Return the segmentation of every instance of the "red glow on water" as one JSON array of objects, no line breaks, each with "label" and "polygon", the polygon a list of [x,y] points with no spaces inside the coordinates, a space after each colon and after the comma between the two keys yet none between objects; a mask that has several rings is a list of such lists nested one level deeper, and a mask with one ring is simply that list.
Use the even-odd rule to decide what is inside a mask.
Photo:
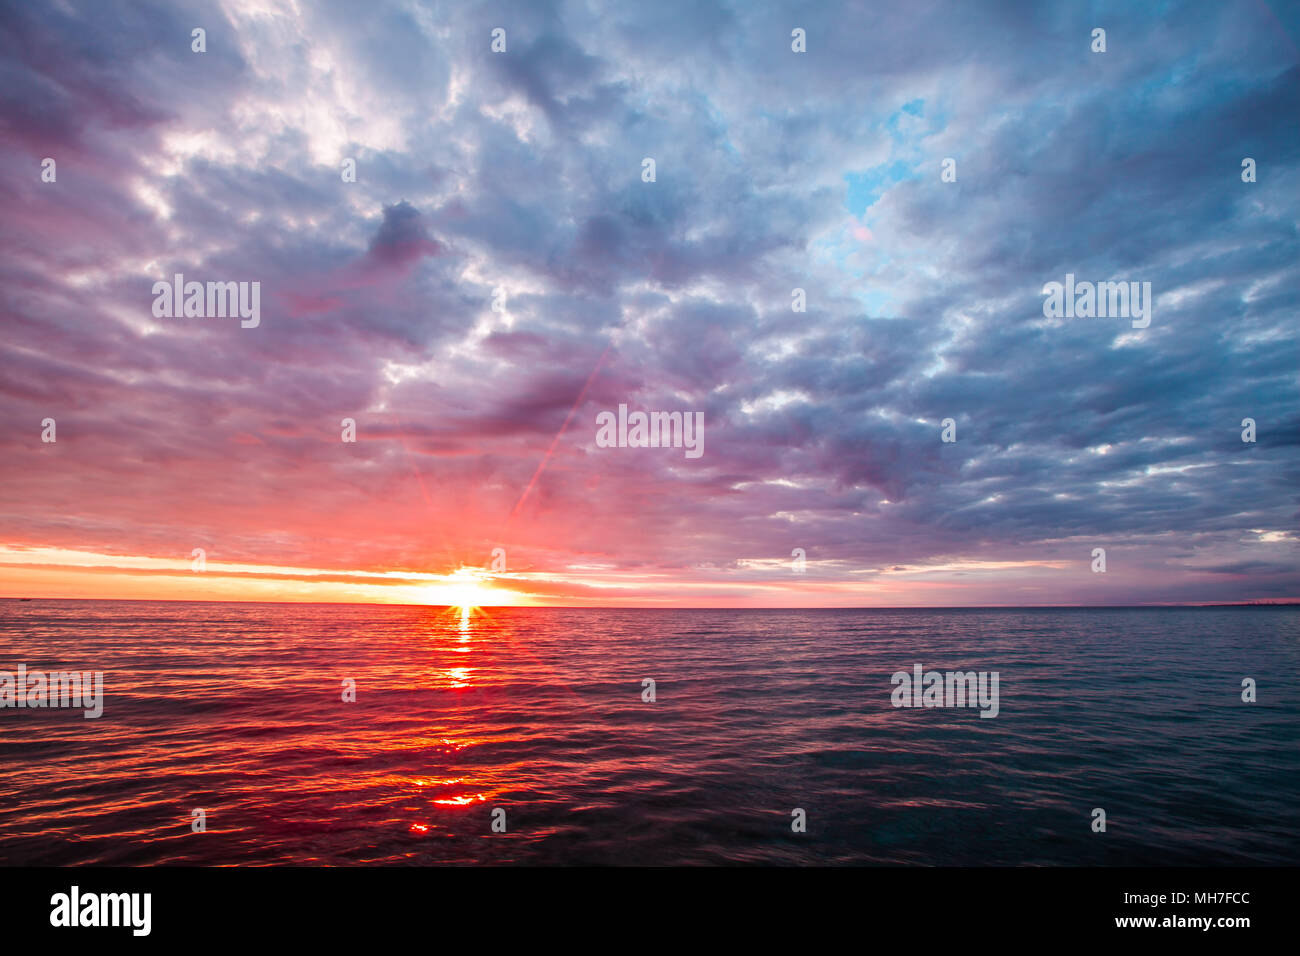
[{"label": "red glow on water", "polygon": [[485,797],[480,794],[476,795],[464,795],[455,797],[436,799],[432,802],[438,804],[452,806],[462,806],[470,804],[476,801],[485,801]]}]

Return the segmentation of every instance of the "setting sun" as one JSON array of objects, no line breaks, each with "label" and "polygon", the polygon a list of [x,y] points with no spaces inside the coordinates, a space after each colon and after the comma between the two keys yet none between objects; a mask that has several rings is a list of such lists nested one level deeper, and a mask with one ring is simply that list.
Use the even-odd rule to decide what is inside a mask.
[{"label": "setting sun", "polygon": [[487,578],[480,572],[471,568],[462,568],[446,576],[443,582],[431,585],[424,592],[425,600],[431,604],[445,605],[464,609],[510,603],[508,593],[498,591],[486,584]]}]

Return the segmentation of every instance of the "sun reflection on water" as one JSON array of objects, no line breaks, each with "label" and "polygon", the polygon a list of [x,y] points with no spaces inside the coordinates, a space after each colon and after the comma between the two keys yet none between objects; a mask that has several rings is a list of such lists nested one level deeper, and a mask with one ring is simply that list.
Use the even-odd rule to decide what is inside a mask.
[{"label": "sun reflection on water", "polygon": [[[426,836],[446,828],[438,822],[438,813],[455,813],[458,817],[469,808],[488,802],[492,794],[500,790],[505,781],[479,775],[455,775],[456,754],[483,741],[434,737],[430,742],[439,763],[451,758],[453,775],[408,777],[401,778],[400,786],[413,789],[428,809],[409,824],[409,832],[416,836]],[[468,654],[477,648],[482,651],[481,640],[493,630],[490,617],[483,608],[471,605],[443,607],[430,615],[428,636],[435,654]],[[428,674],[433,687],[443,691],[472,692],[474,685],[473,676],[479,668],[464,666],[462,657],[456,666],[441,666],[449,661],[438,662]],[[486,633],[475,633],[483,628]]]}]

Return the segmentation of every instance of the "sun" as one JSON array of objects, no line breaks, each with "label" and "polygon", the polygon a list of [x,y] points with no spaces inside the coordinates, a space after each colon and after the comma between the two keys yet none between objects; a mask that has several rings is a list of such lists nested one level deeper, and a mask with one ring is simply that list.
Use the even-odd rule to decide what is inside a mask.
[{"label": "sun", "polygon": [[501,603],[500,593],[486,584],[487,577],[481,572],[471,568],[461,568],[445,577],[443,582],[431,586],[427,593],[428,602],[432,604],[442,604],[463,610],[484,606],[490,606]]}]

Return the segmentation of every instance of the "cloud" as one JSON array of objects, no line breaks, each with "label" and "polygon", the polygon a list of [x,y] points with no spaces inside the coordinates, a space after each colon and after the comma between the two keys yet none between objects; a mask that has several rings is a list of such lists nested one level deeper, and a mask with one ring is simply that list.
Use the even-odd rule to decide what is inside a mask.
[{"label": "cloud", "polygon": [[[503,546],[541,574],[599,561],[646,596],[729,587],[755,601],[773,572],[754,570],[805,547],[812,568],[803,585],[843,604],[930,597],[879,568],[971,567],[933,572],[940,600],[992,602],[1031,586],[1059,601],[1236,599],[1300,593],[1296,539],[1263,540],[1249,529],[1294,529],[1300,473],[1294,314],[1300,299],[1300,134],[1296,25],[1259,6],[1176,3],[1157,11],[1113,3],[1088,14],[1037,5],[697,4],[403,4],[229,5],[167,4],[112,16],[96,3],[4,6],[0,57],[4,224],[0,226],[0,406],[7,543],[169,556],[206,542],[236,561],[346,570],[443,569]],[[262,282],[262,326],[151,317],[149,287],[170,274]],[[1045,320],[1040,289],[1065,277],[1150,281],[1156,298],[1150,329],[1111,319]],[[596,413],[618,407],[705,412],[706,456],[594,446]],[[1104,577],[1086,570],[1097,545],[1118,556]],[[1109,52],[1089,52],[1090,28],[1105,22]],[[58,444],[38,442],[44,417],[58,420]],[[208,54],[191,53],[189,31],[208,29]],[[39,181],[44,156],[58,159],[58,183]],[[808,53],[790,52],[792,27],[807,29]],[[357,420],[358,443],[339,442],[342,418]],[[490,52],[490,29],[507,29],[507,53]],[[1258,182],[1240,181],[1243,157],[1257,160]],[[1258,442],[1239,440],[1244,417],[1257,420]],[[939,180],[945,157],[957,159],[957,182]],[[791,312],[791,289],[805,289],[807,312]],[[941,420],[952,417],[958,441],[940,442]],[[656,182],[641,181],[643,158],[656,159]],[[599,589],[575,575],[553,588]],[[357,182],[339,176],[346,158],[357,160]]]}]

